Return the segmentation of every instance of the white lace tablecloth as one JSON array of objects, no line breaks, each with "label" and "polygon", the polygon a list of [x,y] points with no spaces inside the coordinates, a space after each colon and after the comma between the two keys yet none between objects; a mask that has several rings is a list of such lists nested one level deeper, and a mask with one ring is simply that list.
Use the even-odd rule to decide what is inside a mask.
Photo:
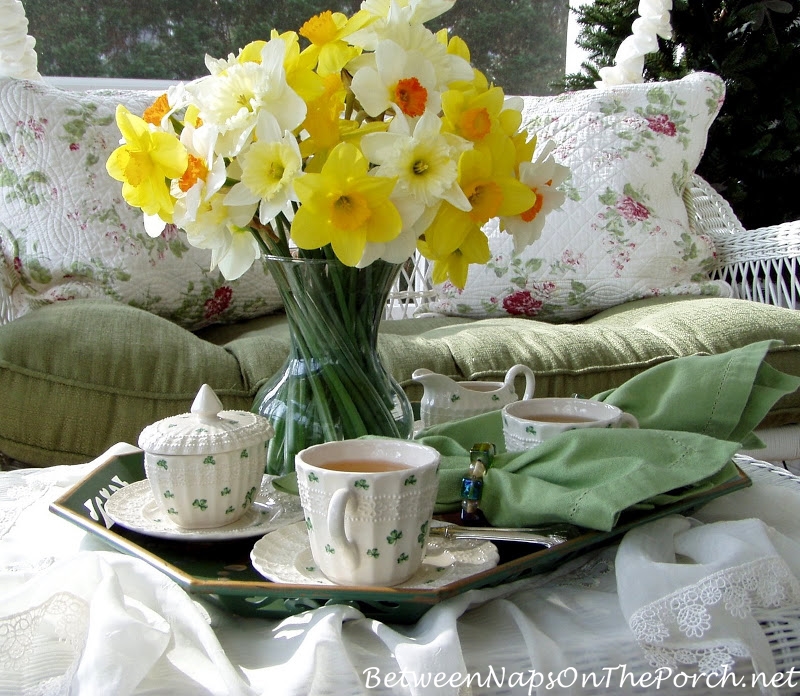
[{"label": "white lace tablecloth", "polygon": [[193,598],[145,562],[110,550],[102,541],[48,511],[48,505],[98,464],[0,473],[0,694],[71,694],[82,695],[325,694],[798,694],[800,683],[800,477],[743,456],[738,460],[755,485],[711,502],[690,519],[674,515],[628,532],[618,545],[581,557],[553,573],[487,590],[472,591],[434,607],[414,626],[391,626],[364,617],[357,609],[342,605],[321,608],[278,621],[233,616]]}]

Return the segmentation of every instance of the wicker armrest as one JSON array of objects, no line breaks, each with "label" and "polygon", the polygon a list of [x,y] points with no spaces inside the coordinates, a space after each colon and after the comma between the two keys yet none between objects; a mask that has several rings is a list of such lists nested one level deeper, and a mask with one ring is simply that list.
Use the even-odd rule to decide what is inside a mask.
[{"label": "wicker armrest", "polygon": [[742,234],[717,239],[717,248],[719,256],[719,267],[711,274],[715,278],[727,281],[733,288],[735,297],[793,309],[800,309],[800,220],[746,231]]},{"label": "wicker armrest", "polygon": [[747,231],[741,224],[727,201],[706,182],[698,176],[693,176],[684,196],[691,224],[697,232],[709,235],[714,241],[717,252],[717,264],[711,274],[712,278],[724,280],[732,286],[735,297],[796,309],[800,308],[800,280],[798,272],[798,258],[800,254],[800,220]]}]

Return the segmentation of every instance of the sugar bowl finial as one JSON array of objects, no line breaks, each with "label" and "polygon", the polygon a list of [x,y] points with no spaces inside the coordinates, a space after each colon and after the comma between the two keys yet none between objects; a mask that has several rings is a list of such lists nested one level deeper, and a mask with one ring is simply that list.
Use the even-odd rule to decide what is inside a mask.
[{"label": "sugar bowl finial", "polygon": [[207,384],[203,384],[197,394],[191,406],[191,413],[197,416],[203,422],[208,423],[220,420],[218,415],[223,409],[223,405],[211,387]]}]

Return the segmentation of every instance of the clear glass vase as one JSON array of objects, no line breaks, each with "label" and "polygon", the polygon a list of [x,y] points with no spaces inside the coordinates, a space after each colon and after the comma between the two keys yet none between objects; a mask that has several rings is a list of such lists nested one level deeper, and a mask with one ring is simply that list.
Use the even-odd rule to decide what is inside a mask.
[{"label": "clear glass vase", "polygon": [[349,267],[334,259],[302,259],[268,256],[267,263],[281,293],[290,329],[290,353],[281,370],[259,390],[252,409],[269,419],[276,431],[268,444],[267,473],[279,475],[293,471],[295,454],[304,448],[317,443],[375,435],[410,438],[413,430],[413,417],[410,403],[402,388],[383,366],[377,351],[377,333],[388,295],[401,265],[377,261],[364,269]]}]

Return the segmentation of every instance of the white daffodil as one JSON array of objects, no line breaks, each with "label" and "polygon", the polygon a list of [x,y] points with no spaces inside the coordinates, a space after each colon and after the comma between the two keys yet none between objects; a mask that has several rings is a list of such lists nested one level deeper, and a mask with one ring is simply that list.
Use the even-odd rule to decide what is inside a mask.
[{"label": "white daffodil", "polygon": [[218,192],[199,205],[194,221],[186,222],[185,227],[188,242],[198,248],[212,250],[210,270],[219,267],[225,278],[233,281],[247,271],[255,260],[260,257],[260,250],[254,236],[247,226],[251,220],[256,206],[229,206],[224,203],[225,192]]},{"label": "white daffodil", "polygon": [[441,132],[441,120],[429,110],[411,127],[410,121],[399,115],[393,119],[387,133],[374,133],[363,136],[361,144],[362,151],[369,161],[378,165],[373,171],[375,175],[396,178],[397,182],[393,199],[409,198],[426,208],[445,200],[457,208],[466,211],[470,209],[470,204],[458,183],[458,158],[463,151],[471,148],[471,143],[455,135]]},{"label": "white daffodil", "polygon": [[362,153],[377,166],[370,171],[377,176],[393,177],[397,180],[391,199],[400,213],[403,225],[400,235],[389,242],[367,244],[359,266],[364,266],[379,258],[391,263],[401,263],[415,251],[417,239],[428,227],[443,200],[464,211],[470,210],[471,205],[458,183],[458,158],[462,152],[472,147],[471,143],[455,135],[441,132],[441,121],[434,113],[427,112],[415,122],[399,115],[392,120],[388,132],[364,135],[361,142]]},{"label": "white daffodil", "polygon": [[500,217],[500,223],[502,228],[513,236],[515,252],[519,253],[526,247],[539,238],[543,229],[546,216],[565,202],[565,194],[557,189],[569,175],[569,169],[555,161],[551,154],[555,146],[554,141],[549,141],[534,162],[521,162],[519,178],[520,182],[531,188],[536,194],[535,206],[519,215]]},{"label": "white daffodil", "polygon": [[296,138],[288,131],[281,131],[279,124],[272,114],[264,112],[259,118],[256,128],[256,140],[240,157],[242,173],[240,182],[234,185],[225,198],[225,203],[230,206],[244,206],[250,204],[259,203],[259,218],[262,224],[267,224],[281,212],[291,217],[293,210],[290,202],[298,200],[294,191],[293,183],[296,177],[302,173],[302,159]]},{"label": "white daffodil", "polygon": [[[415,23],[422,24],[442,14],[454,6],[456,0],[394,0],[399,7],[409,12],[409,19]],[[361,10],[366,11],[377,17],[387,17],[393,0],[364,0],[361,5]]]},{"label": "white daffodil", "polygon": [[351,86],[354,94],[365,111],[372,117],[376,117],[391,108],[410,117],[419,117],[428,109],[438,114],[441,104],[440,93],[437,89],[436,75],[433,66],[418,52],[405,50],[390,39],[381,43],[374,55],[376,67],[363,66],[354,73]]},{"label": "white daffodil", "polygon": [[220,190],[225,183],[227,174],[223,157],[215,153],[217,132],[215,127],[204,125],[199,128],[186,124],[181,134],[181,141],[186,148],[189,156],[189,163],[183,176],[171,182],[170,192],[176,202],[173,217],[175,224],[182,227],[195,220],[199,206]]},{"label": "white daffodil", "polygon": [[287,85],[284,63],[286,44],[279,38],[272,38],[262,49],[260,63],[252,61],[232,63],[225,69],[189,84],[186,88],[199,110],[199,115],[203,122],[217,126],[220,132],[217,149],[220,155],[231,157],[239,153],[248,142],[261,111],[267,111],[273,115],[283,130],[295,130],[306,117],[306,105],[302,98]]},{"label": "white daffodil", "polygon": [[226,253],[217,259],[217,265],[225,278],[229,280],[235,280],[243,275],[261,255],[260,249],[250,227],[238,227],[230,226],[228,230],[230,237],[230,244]]},{"label": "white daffodil", "polygon": [[[434,34],[422,24],[410,22],[411,6],[401,7],[396,0],[392,0],[386,17],[369,24],[365,28],[350,35],[349,42],[367,51],[377,52],[385,42],[391,41],[407,51],[420,54],[432,65],[436,76],[436,90],[443,91],[454,81],[471,81],[473,77],[473,69],[468,61],[457,55],[448,53],[446,45],[438,40]],[[349,68],[357,69],[373,56],[363,54],[349,64]]]}]

